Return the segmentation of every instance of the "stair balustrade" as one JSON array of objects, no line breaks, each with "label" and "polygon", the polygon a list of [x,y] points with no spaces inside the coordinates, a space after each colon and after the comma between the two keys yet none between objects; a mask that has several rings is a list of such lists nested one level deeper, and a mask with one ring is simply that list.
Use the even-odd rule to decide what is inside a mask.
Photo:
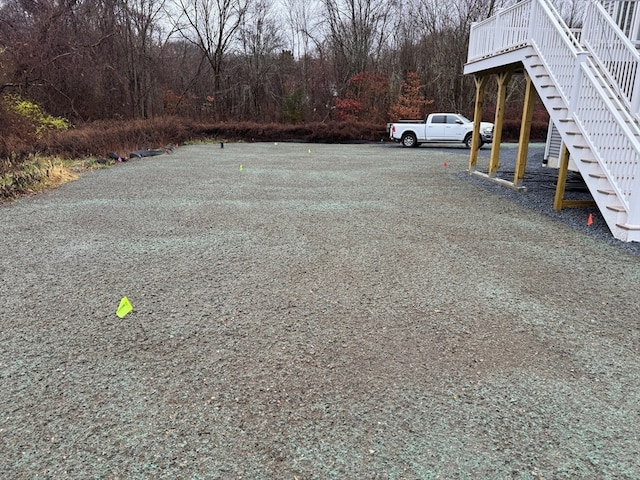
[{"label": "stair balustrade", "polygon": [[[499,11],[495,16],[472,25],[467,65],[511,52],[536,52],[520,59],[532,78],[540,96],[592,193],[610,228],[616,237],[627,240],[640,240],[640,131],[635,116],[640,105],[640,56],[603,7],[595,0],[589,0],[579,37],[575,35],[548,0],[525,0]],[[602,170],[595,173],[591,170],[593,158]],[[606,188],[602,186],[601,179],[607,182]],[[535,62],[528,61],[532,56],[536,57]],[[548,89],[553,93],[546,94],[543,89]],[[581,165],[580,159],[589,159]]]}]

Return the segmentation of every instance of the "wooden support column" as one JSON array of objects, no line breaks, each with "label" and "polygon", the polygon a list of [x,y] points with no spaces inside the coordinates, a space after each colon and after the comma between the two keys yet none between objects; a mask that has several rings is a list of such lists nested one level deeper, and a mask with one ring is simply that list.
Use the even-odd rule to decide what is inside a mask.
[{"label": "wooden support column", "polygon": [[531,126],[535,103],[536,93],[530,77],[525,70],[524,75],[526,83],[525,96],[523,111],[520,130],[519,142],[513,182],[516,187],[521,186],[524,178],[528,153],[528,146],[530,139]]},{"label": "wooden support column", "polygon": [[595,201],[589,200],[565,200],[564,197],[566,186],[570,156],[565,144],[563,142],[560,154],[557,184],[554,202],[554,210],[559,211],[566,207],[588,207],[596,205]]},{"label": "wooden support column", "polygon": [[489,177],[493,177],[498,169],[500,149],[501,138],[505,112],[506,90],[508,84],[513,74],[513,71],[506,71],[497,75],[498,89],[497,101],[494,125],[494,132],[488,175]]},{"label": "wooden support column", "polygon": [[562,145],[560,155],[560,163],[558,172],[558,176],[554,201],[554,210],[558,211],[562,210],[563,206],[565,189],[568,169],[569,159],[569,153],[566,146],[563,142]]},{"label": "wooden support column", "polygon": [[480,75],[482,76],[475,75],[474,78],[476,89],[476,93],[474,115],[474,123],[472,143],[470,152],[469,163],[469,172],[476,170],[480,141],[480,123],[482,119],[485,91],[489,76],[490,75]]}]

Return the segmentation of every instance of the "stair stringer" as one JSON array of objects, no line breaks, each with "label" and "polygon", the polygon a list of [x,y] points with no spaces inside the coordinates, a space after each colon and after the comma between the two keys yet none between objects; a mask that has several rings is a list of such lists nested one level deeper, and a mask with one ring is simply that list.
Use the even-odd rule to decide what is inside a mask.
[{"label": "stair stringer", "polygon": [[[597,151],[584,133],[575,117],[571,115],[569,106],[549,73],[545,64],[532,46],[521,50],[522,54],[521,61],[531,79],[540,99],[548,112],[591,194],[608,227],[615,238],[624,241],[640,241],[640,230],[638,226],[628,224],[628,203],[619,189],[609,177],[604,164],[600,159]],[[638,129],[635,123],[632,128]]]}]

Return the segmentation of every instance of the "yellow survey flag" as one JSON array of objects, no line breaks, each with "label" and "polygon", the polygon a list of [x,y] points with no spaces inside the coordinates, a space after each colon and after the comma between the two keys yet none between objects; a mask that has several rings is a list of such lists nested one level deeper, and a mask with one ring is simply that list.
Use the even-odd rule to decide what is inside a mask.
[{"label": "yellow survey flag", "polygon": [[116,312],[116,315],[120,318],[124,318],[128,313],[132,311],[133,308],[128,298],[126,296],[121,299],[120,303]]},{"label": "yellow survey flag", "polygon": [[242,171],[243,171],[243,167],[242,163],[239,167],[239,170]]}]

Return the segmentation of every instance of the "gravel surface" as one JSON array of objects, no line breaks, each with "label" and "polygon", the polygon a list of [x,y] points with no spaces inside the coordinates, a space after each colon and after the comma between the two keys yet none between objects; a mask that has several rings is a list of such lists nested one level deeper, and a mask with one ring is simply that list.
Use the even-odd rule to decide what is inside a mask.
[{"label": "gravel surface", "polygon": [[[527,208],[535,210],[558,220],[588,235],[599,239],[635,255],[640,255],[640,243],[634,242],[622,242],[613,237],[597,207],[565,208],[559,212],[554,211],[553,207],[557,176],[557,170],[544,167],[543,164],[545,147],[544,143],[532,143],[529,148],[524,184],[526,192],[519,192],[481,178],[469,176],[467,172],[460,173],[460,178],[469,180],[478,185]],[[512,182],[514,178],[515,162],[518,146],[512,143],[501,145],[499,168],[496,176]],[[579,173],[569,171],[566,186],[565,199],[594,201]],[[479,151],[478,170],[486,173],[488,169],[491,150],[488,146]],[[440,150],[452,153],[457,151],[449,148]],[[587,220],[591,214],[593,223],[589,225]]]},{"label": "gravel surface", "polygon": [[[140,159],[88,174],[58,189],[1,207],[0,312],[0,478],[227,479],[471,479],[640,478],[640,295],[640,256],[603,234],[597,221],[587,230],[585,212],[573,209],[554,217],[542,200],[554,190],[542,186],[519,195],[468,176],[466,149],[406,149],[393,145],[314,145],[265,143],[187,146],[169,155]],[[121,320],[114,314],[122,296],[128,296],[135,310]]]}]

